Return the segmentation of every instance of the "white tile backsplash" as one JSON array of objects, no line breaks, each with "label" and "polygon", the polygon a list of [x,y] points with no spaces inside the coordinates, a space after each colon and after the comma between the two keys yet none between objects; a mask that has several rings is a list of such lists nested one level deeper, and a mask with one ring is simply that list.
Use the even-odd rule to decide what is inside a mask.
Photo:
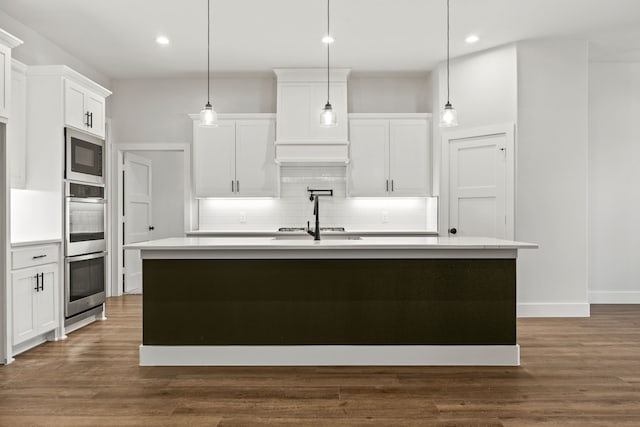
[{"label": "white tile backsplash", "polygon": [[199,199],[199,229],[210,231],[253,231],[276,230],[280,227],[303,227],[309,220],[313,224],[313,204],[309,199],[307,188],[322,189],[333,189],[334,196],[320,198],[320,222],[322,227],[344,227],[348,230],[367,230],[372,231],[401,230],[437,231],[437,198],[429,197],[416,197],[398,198],[394,197],[346,198],[346,166],[287,166],[281,168],[281,198],[252,199],[244,198],[232,199]]}]

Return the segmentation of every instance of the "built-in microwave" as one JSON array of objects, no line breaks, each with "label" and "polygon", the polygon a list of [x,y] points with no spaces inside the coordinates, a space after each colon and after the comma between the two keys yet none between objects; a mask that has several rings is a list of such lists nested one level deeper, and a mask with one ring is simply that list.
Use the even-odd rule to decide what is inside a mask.
[{"label": "built-in microwave", "polygon": [[65,175],[66,179],[91,183],[104,184],[104,152],[105,144],[103,140],[71,128],[65,128],[65,146],[66,150]]}]

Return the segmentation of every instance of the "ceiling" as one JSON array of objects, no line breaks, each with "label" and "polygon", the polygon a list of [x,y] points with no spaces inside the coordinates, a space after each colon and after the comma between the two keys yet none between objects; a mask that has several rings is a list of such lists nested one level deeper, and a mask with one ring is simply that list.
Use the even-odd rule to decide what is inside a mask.
[{"label": "ceiling", "polygon": [[[200,75],[206,71],[206,0],[0,0],[0,9],[30,27],[111,78],[130,78]],[[640,0],[451,0],[452,55],[456,56],[523,39],[541,37],[585,37],[592,41],[592,57],[601,60],[640,61]],[[326,2],[322,0],[212,0],[213,72],[265,72],[275,67],[319,67],[325,65],[326,51],[320,40],[326,29]],[[332,47],[332,66],[351,68],[355,71],[376,71],[389,72],[430,70],[445,57],[445,0],[333,0],[332,5],[332,32],[336,40]],[[168,36],[172,42],[167,46],[158,46],[154,40],[159,33]],[[470,33],[479,34],[480,42],[468,46],[463,39]]]}]

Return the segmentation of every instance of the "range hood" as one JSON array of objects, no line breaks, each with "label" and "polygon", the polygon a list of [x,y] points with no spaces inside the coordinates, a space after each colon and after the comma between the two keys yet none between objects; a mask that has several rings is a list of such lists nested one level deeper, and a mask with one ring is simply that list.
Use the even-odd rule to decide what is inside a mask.
[{"label": "range hood", "polygon": [[350,69],[332,69],[330,73],[330,99],[337,116],[337,126],[328,128],[320,127],[320,114],[327,100],[327,69],[274,68],[277,79],[276,150],[276,162],[283,164],[345,164],[349,162],[348,145],[347,80]]}]

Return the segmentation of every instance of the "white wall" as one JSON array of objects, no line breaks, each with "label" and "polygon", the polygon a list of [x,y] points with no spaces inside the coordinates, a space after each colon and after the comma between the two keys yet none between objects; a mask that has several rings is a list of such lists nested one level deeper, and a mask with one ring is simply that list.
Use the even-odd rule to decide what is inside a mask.
[{"label": "white wall", "polygon": [[[454,59],[451,64],[451,102],[457,110],[461,128],[503,123],[516,123],[516,201],[515,234],[516,240],[539,243],[540,249],[521,251],[518,262],[518,315],[523,316],[583,316],[589,313],[587,298],[587,129],[588,125],[587,104],[588,51],[586,41],[554,40],[525,41]],[[439,68],[437,88],[434,92],[434,117],[446,101],[446,70],[443,63]],[[435,125],[434,141],[440,141],[439,130]],[[434,194],[444,190],[435,183]],[[441,150],[441,144],[434,144],[434,149]],[[434,158],[440,158],[440,153],[434,153]]]},{"label": "white wall", "polygon": [[348,111],[354,113],[419,113],[432,112],[431,79],[431,73],[415,73],[380,74],[370,73],[354,73],[350,75],[348,83]]},{"label": "white wall", "polygon": [[[189,143],[192,139],[192,121],[187,114],[200,112],[207,100],[207,79],[128,79],[126,80],[114,80],[112,86],[114,94],[110,97],[113,134],[112,140],[116,143]],[[262,113],[275,112],[276,75],[251,75],[232,77],[219,77],[212,79],[211,100],[215,110],[220,113]]]},{"label": "white wall", "polygon": [[25,43],[12,50],[12,55],[15,59],[28,65],[66,65],[100,84],[105,87],[110,88],[111,84],[111,78],[84,61],[70,53],[41,35],[35,30],[23,24],[1,10],[0,11],[0,28],[10,33],[24,41]]},{"label": "white wall", "polygon": [[152,164],[152,225],[156,228],[152,233],[153,239],[184,236],[184,153],[180,151],[133,151],[132,153],[151,160]]},{"label": "white wall", "polygon": [[640,204],[640,63],[591,63],[589,79],[589,235],[589,281],[590,301],[597,303],[640,303]]},{"label": "white wall", "polygon": [[[109,98],[113,123],[113,142],[118,143],[144,143],[148,142],[183,143],[192,141],[192,122],[187,115],[201,110],[206,102],[206,79],[186,79],[136,79],[114,80],[112,84],[113,95]],[[431,98],[430,73],[385,75],[365,73],[354,75],[349,81],[350,112],[431,112]],[[276,78],[274,73],[261,74],[238,74],[231,76],[217,76],[212,79],[212,103],[217,113],[276,113]]]},{"label": "white wall", "polygon": [[[515,44],[511,44],[451,60],[450,75],[450,100],[453,106],[458,112],[460,126],[456,129],[478,127],[490,125],[517,122],[517,53]],[[446,131],[439,128],[438,124],[440,111],[447,101],[446,68],[445,64],[441,64],[437,70],[437,81],[434,81],[433,102],[434,123],[433,130],[433,141],[441,141],[441,132]],[[440,195],[440,162],[434,162],[434,195]],[[442,144],[434,143],[433,159],[440,159]]]},{"label": "white wall", "polygon": [[519,313],[523,315],[561,316],[565,315],[588,316],[587,283],[588,258],[587,245],[588,139],[588,46],[586,40],[526,40],[518,44],[518,87],[516,233],[516,239],[538,243],[539,250],[522,251],[518,264],[518,287]]}]

